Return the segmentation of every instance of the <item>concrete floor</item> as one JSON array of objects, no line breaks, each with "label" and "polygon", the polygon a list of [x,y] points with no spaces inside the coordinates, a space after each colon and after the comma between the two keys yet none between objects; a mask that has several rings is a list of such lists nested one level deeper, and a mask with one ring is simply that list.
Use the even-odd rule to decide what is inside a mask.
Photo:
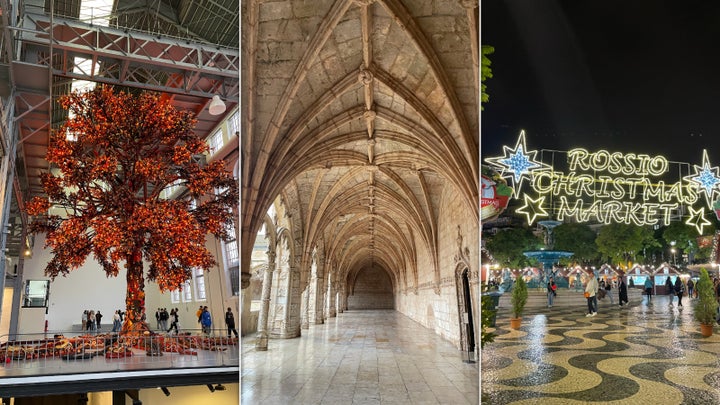
[{"label": "concrete floor", "polygon": [[500,312],[498,316],[495,342],[486,345],[481,355],[482,404],[576,404],[592,402],[614,404],[720,404],[720,329],[716,324],[714,333],[710,338],[701,337],[699,323],[693,319],[694,302],[684,296],[682,308],[677,305],[677,299],[669,296],[654,296],[649,303],[646,297],[626,307],[600,305],[597,316],[585,317],[587,307],[583,306],[544,308],[525,313],[520,330],[509,329],[509,313]]},{"label": "concrete floor", "polygon": [[255,337],[247,337],[242,339],[241,374],[241,404],[478,404],[480,399],[478,364],[462,362],[462,352],[434,333],[396,311],[376,310],[372,311],[347,311],[321,325],[311,325],[309,329],[302,330],[303,336],[295,339],[270,339],[267,353],[254,350]]}]

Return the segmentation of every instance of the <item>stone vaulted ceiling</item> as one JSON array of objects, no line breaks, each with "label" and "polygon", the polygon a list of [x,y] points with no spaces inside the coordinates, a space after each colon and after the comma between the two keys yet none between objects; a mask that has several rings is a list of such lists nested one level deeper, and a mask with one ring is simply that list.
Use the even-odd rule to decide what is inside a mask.
[{"label": "stone vaulted ceiling", "polygon": [[302,228],[302,262],[307,264],[314,247],[322,238],[326,257],[349,273],[379,265],[398,278],[407,276],[398,272],[411,271],[419,251],[428,251],[430,257],[437,257],[438,220],[442,190],[450,186],[476,216],[466,220],[478,222],[478,23],[478,0],[335,0],[295,1],[243,0],[241,37],[242,67],[242,199],[241,204],[243,273],[249,272],[250,255],[256,234],[271,203],[280,195],[287,204],[295,225]]}]

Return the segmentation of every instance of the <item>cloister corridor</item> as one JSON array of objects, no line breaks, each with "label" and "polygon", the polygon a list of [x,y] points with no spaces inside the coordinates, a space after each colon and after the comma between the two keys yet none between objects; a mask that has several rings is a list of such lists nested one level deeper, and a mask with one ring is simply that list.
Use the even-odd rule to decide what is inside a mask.
[{"label": "cloister corridor", "polygon": [[438,335],[394,310],[348,310],[323,324],[313,325],[298,339],[271,339],[267,351],[255,351],[255,337],[243,337],[241,363],[241,404],[479,404],[479,385],[478,364],[464,361],[462,352]]}]

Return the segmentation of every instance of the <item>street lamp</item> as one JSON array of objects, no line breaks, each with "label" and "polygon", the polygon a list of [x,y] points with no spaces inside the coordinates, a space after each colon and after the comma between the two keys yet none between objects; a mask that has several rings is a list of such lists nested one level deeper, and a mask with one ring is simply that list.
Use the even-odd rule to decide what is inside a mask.
[{"label": "street lamp", "polygon": [[675,267],[676,265],[676,250],[673,246],[673,248],[671,248],[671,252],[673,255],[673,262]]}]

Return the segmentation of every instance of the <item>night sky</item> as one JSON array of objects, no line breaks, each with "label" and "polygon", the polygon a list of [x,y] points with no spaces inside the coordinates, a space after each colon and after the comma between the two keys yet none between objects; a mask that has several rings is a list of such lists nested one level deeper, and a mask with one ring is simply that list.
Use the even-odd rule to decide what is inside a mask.
[{"label": "night sky", "polygon": [[501,156],[503,144],[514,146],[521,128],[526,130],[527,148],[534,150],[551,149],[562,150],[583,147],[591,151],[602,149],[666,156],[669,160],[701,165],[702,149],[707,149],[712,166],[720,165],[720,2],[704,1],[635,1],[481,0],[481,44],[495,46],[495,53],[491,55],[493,77],[485,81],[490,99],[481,115],[481,152],[483,157]]}]

